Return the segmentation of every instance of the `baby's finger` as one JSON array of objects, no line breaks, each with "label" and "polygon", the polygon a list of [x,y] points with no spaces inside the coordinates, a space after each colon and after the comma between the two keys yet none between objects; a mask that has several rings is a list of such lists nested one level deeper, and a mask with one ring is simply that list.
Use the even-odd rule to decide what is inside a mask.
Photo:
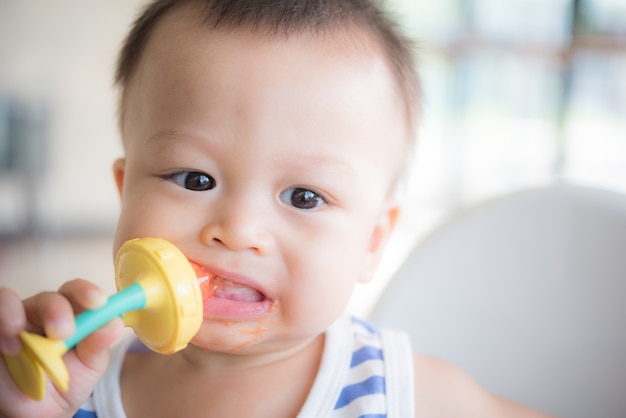
[{"label": "baby's finger", "polygon": [[83,364],[87,366],[95,372],[102,373],[106,369],[108,361],[108,353],[110,345],[119,337],[124,328],[124,324],[121,318],[117,317],[99,329],[92,333],[76,346],[76,352],[77,356]]},{"label": "baby's finger", "polygon": [[21,349],[21,343],[18,337],[19,332],[24,331],[26,324],[26,317],[22,303],[17,293],[11,289],[5,288],[0,288],[0,352],[7,355],[17,355]]},{"label": "baby's finger", "polygon": [[67,338],[73,334],[75,329],[74,318],[74,313],[70,301],[65,297],[59,293],[53,292],[43,292],[23,301],[28,321],[37,329],[41,330],[42,328],[47,336],[54,339],[63,339]]},{"label": "baby's finger", "polygon": [[80,312],[86,309],[95,309],[104,305],[107,301],[107,296],[105,292],[93,283],[82,279],[76,279],[65,283],[59,288],[59,293],[66,297],[70,302],[75,312]]}]

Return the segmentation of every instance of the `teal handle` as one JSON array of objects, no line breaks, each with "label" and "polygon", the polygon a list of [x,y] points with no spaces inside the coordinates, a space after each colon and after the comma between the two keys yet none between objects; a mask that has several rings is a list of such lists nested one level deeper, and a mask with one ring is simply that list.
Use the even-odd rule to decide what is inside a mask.
[{"label": "teal handle", "polygon": [[92,310],[85,311],[76,317],[76,329],[75,334],[63,341],[69,350],[90,334],[114,318],[127,312],[144,308],[146,305],[146,296],[142,286],[138,282],[133,284],[108,298],[107,303],[102,307]]}]

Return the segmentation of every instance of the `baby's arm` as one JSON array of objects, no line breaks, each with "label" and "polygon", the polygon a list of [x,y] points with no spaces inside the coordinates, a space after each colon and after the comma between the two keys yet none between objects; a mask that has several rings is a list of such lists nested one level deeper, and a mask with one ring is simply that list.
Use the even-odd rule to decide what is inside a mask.
[{"label": "baby's arm", "polygon": [[474,417],[479,418],[548,418],[549,416],[495,396],[487,392],[461,370],[446,362],[425,356],[415,355],[414,361],[415,367],[416,397],[415,401],[416,407],[415,416],[431,418],[470,418]]},{"label": "baby's arm", "polygon": [[[44,400],[35,401],[22,394],[7,371],[4,361],[0,360],[0,416],[9,418],[28,417],[71,417],[85,399],[89,396],[98,380],[108,365],[108,347],[119,335],[123,326],[121,319],[117,319],[86,338],[64,356],[71,380],[69,390],[61,393],[49,383]],[[21,350],[21,344],[17,335],[24,330],[39,333],[45,333],[49,338],[62,339],[70,337],[74,331],[74,313],[98,307],[106,302],[106,296],[96,285],[83,280],[75,280],[66,283],[56,292],[45,292],[21,301],[16,293],[10,289],[0,287],[0,350],[3,355],[15,355]]]}]

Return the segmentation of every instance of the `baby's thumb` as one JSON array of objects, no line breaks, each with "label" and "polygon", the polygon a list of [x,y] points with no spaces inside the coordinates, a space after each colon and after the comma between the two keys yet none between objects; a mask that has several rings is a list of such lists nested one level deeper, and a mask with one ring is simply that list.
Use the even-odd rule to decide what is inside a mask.
[{"label": "baby's thumb", "polygon": [[69,392],[65,395],[71,403],[77,402],[79,404],[87,398],[108,366],[109,362],[109,350],[111,345],[120,335],[124,326],[121,318],[116,318],[107,324],[91,334],[78,344],[73,351],[64,357],[71,377],[70,376]]},{"label": "baby's thumb", "polygon": [[77,358],[81,361],[83,365],[101,375],[107,368],[109,359],[109,348],[114,341],[119,337],[124,326],[123,321],[119,318],[115,318],[107,324],[91,334],[78,344],[75,349]]},{"label": "baby's thumb", "polygon": [[121,318],[115,318],[107,324],[87,337],[76,346],[76,356],[83,365],[97,374],[103,374],[109,363],[109,348],[120,335],[124,326]]}]

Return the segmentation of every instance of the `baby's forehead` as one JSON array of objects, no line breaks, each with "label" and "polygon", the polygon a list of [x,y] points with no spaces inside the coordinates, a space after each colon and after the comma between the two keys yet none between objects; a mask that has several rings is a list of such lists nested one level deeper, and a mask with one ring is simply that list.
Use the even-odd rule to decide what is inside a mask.
[{"label": "baby's forehead", "polygon": [[[208,11],[199,5],[205,2],[178,2],[158,16],[150,26],[136,24],[121,52],[116,79],[120,88],[120,114],[123,119],[124,101],[129,85],[144,62],[145,49],[155,49],[160,50],[166,45],[172,46],[172,39],[176,40],[174,48],[185,48],[189,37],[211,37],[217,34],[247,34],[263,42],[281,42],[287,39],[306,39],[311,42],[307,47],[321,48],[341,59],[362,59],[367,56],[375,56],[382,59],[390,69],[401,99],[405,105],[408,124],[412,126],[417,104],[417,92],[419,88],[413,71],[408,71],[402,66],[411,65],[406,59],[395,59],[400,56],[395,49],[403,50],[402,42],[388,42],[393,36],[380,35],[385,29],[371,21],[365,21],[358,11],[351,10],[345,19],[335,16],[330,9],[320,17],[314,17],[321,13],[319,7],[311,13],[312,17],[302,16],[290,19],[287,6],[267,6],[279,15],[264,15],[256,2],[250,9],[257,10],[249,15],[237,10],[236,6],[228,6],[228,13],[218,10]],[[358,2],[330,1],[330,5],[335,6],[349,3],[353,9]],[[224,5],[230,2],[217,2],[207,1],[206,4],[217,3]],[[299,43],[299,47],[304,47],[306,43]],[[220,16],[226,16],[222,21]],[[309,2],[302,2],[308,6]]]}]

